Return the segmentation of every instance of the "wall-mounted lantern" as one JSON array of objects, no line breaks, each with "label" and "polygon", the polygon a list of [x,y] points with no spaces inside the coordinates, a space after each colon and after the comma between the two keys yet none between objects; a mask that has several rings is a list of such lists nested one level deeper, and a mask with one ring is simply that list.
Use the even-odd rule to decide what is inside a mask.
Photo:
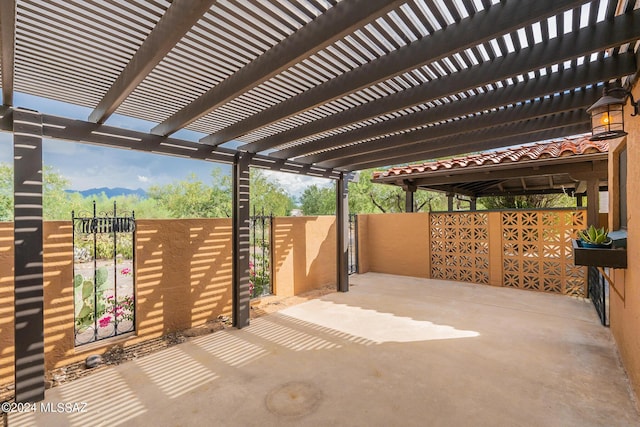
[{"label": "wall-mounted lantern", "polygon": [[638,115],[640,106],[640,101],[636,102],[630,92],[620,87],[607,88],[606,85],[603,91],[603,95],[599,100],[586,110],[591,116],[591,120],[592,136],[589,140],[606,140],[628,135],[624,130],[624,106],[626,103],[626,97],[629,96],[634,112],[630,115],[634,116]]}]

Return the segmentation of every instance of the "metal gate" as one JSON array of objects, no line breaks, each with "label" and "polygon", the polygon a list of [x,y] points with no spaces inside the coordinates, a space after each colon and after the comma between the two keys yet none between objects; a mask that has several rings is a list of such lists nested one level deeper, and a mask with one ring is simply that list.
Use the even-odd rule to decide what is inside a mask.
[{"label": "metal gate", "polygon": [[358,219],[357,214],[349,214],[349,230],[348,253],[348,272],[350,275],[353,274],[358,273]]},{"label": "metal gate", "polygon": [[273,214],[265,215],[264,210],[260,213],[256,213],[255,207],[253,213],[250,219],[250,291],[251,298],[255,298],[272,294],[272,288],[271,271],[272,261],[271,234],[273,219]]},{"label": "metal gate", "polygon": [[115,201],[112,212],[96,212],[96,205],[94,200],[92,213],[87,212],[77,215],[72,211],[74,252],[73,275],[75,331],[75,342],[76,346],[135,331],[135,274],[134,270],[135,242],[135,220],[134,213],[126,214],[118,214]]},{"label": "metal gate", "polygon": [[597,267],[590,266],[588,269],[588,294],[594,305],[603,326],[609,326],[608,311],[609,306],[608,301],[608,285],[604,277],[600,272]]}]

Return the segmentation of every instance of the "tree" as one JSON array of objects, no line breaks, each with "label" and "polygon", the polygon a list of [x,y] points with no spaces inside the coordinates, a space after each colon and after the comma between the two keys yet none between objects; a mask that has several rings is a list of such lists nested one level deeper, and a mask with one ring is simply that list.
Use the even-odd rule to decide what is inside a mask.
[{"label": "tree", "polygon": [[8,164],[2,163],[0,165],[0,221],[13,221],[13,174],[12,169]]},{"label": "tree", "polygon": [[251,168],[250,173],[250,198],[251,214],[260,212],[267,214],[273,214],[277,216],[288,216],[294,206],[293,200],[281,186],[278,182],[270,181],[261,169]]},{"label": "tree", "polygon": [[331,215],[335,214],[336,206],[336,197],[334,188],[330,187],[324,187],[316,185],[311,185],[305,189],[300,198],[300,205],[304,215]]},{"label": "tree", "polygon": [[[374,169],[361,171],[358,182],[353,182],[349,184],[349,199],[350,211],[354,213],[369,213],[380,212],[384,213],[399,212],[405,212],[405,204],[406,194],[404,190],[397,186],[372,183]],[[415,211],[422,211],[443,210],[446,205],[445,196],[441,193],[418,190],[415,194]]]},{"label": "tree", "polygon": [[[173,218],[201,218],[230,217],[232,213],[232,181],[231,176],[222,174],[219,169],[215,169],[212,174],[212,182],[210,186],[205,184],[194,175],[190,175],[186,180],[175,181],[174,183],[162,186],[152,186],[148,191],[149,197],[153,200]],[[293,202],[284,189],[276,183],[268,180],[262,171],[258,169],[251,169],[250,176],[250,202],[251,208],[258,212],[272,213],[279,216],[288,215],[293,207]]]},{"label": "tree", "polygon": [[[401,187],[379,184],[375,184],[371,181],[373,174],[373,170],[366,170],[361,172],[358,181],[349,183],[349,212],[354,213],[376,213],[405,212],[405,192]],[[314,185],[307,188],[303,193],[300,200],[301,207],[305,215],[331,215],[335,213],[336,196],[334,187],[325,187]],[[444,210],[446,203],[445,196],[441,193],[418,190],[415,195],[416,211]]]},{"label": "tree", "polygon": [[514,196],[510,195],[486,197],[480,198],[480,203],[487,209],[533,209],[540,208],[563,207],[575,206],[575,200],[569,196],[564,194],[539,194],[537,195],[532,195]]},{"label": "tree", "polygon": [[43,217],[47,220],[65,220],[70,219],[71,211],[69,208],[69,195],[65,190],[70,184],[69,180],[58,172],[57,170],[50,166],[44,166],[43,171]]},{"label": "tree", "polygon": [[195,174],[191,174],[186,180],[175,181],[174,183],[161,186],[153,186],[149,188],[148,193],[149,197],[154,200],[174,218],[207,218],[227,216],[224,206],[217,204],[213,188],[206,185],[197,178]]}]

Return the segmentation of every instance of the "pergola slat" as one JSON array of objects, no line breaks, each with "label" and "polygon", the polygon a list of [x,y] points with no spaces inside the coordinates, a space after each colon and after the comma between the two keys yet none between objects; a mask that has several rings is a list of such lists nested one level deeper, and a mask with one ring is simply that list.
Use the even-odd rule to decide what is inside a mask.
[{"label": "pergola slat", "polygon": [[[598,82],[620,77],[635,72],[636,62],[633,55],[625,54],[590,63],[586,63],[574,69],[565,70],[521,84],[512,85],[480,96],[474,96],[435,108],[431,108],[395,119],[374,124],[361,128],[270,153],[270,156],[281,158],[291,158],[322,150],[326,150],[373,138],[379,136],[432,123],[452,119],[476,112],[557,93]],[[343,150],[339,149],[327,152],[327,157],[322,159],[338,158]],[[318,158],[311,156],[299,158],[303,162],[314,162]]]},{"label": "pergola slat", "polygon": [[449,156],[465,152],[483,151],[518,144],[537,141],[550,138],[574,135],[588,132],[590,128],[590,121],[583,109],[567,113],[494,128],[485,129],[467,134],[462,137],[460,135],[452,136],[435,141],[427,142],[422,145],[409,148],[396,150],[392,153],[364,155],[352,157],[352,161],[344,167],[347,171],[403,163],[420,159],[428,159]]},{"label": "pergola slat", "polygon": [[162,17],[156,26],[144,41],[138,50],[90,115],[88,120],[97,123],[103,123],[118,107],[126,98],[180,40],[213,4],[216,0],[203,0],[196,2],[189,0],[174,0],[169,8]]},{"label": "pergola slat", "polygon": [[176,131],[203,116],[212,110],[292,66],[303,58],[322,49],[372,19],[385,13],[404,1],[358,0],[338,4],[291,36],[283,41],[181,110],[177,112],[162,123],[152,129],[152,133],[159,135],[167,135]]},{"label": "pergola slat", "polygon": [[440,79],[436,85],[426,84],[349,110],[326,119],[322,119],[270,138],[241,146],[242,150],[257,152],[272,148],[283,143],[361,121],[397,110],[452,94],[461,92],[526,72],[532,68],[541,68],[598,50],[621,44],[640,37],[640,9],[632,14],[619,16],[612,21],[604,21],[593,27],[586,28],[529,48]]},{"label": "pergola slat", "polygon": [[[599,98],[601,93],[595,88],[558,96],[550,99],[531,102],[493,112],[430,127],[355,145],[342,149],[321,153],[311,157],[306,161],[339,167],[348,164],[350,156],[358,155],[361,159],[366,159],[368,154],[372,153],[374,157],[387,155],[391,156],[400,151],[411,150],[413,146],[425,144],[428,140],[436,142],[441,139],[456,136],[464,140],[466,134],[473,131],[511,123],[534,119],[554,114],[581,109],[585,110]],[[585,112],[585,120],[589,119]]]},{"label": "pergola slat", "polygon": [[446,57],[456,52],[533,22],[540,17],[547,16],[565,8],[579,5],[582,1],[524,0],[520,2],[501,3],[449,27],[386,55],[377,60],[368,63],[299,95],[239,122],[203,139],[202,142],[214,145],[218,145],[257,129],[338,98],[347,94],[378,83],[396,75]]},{"label": "pergola slat", "polygon": [[15,1],[11,0],[0,3],[0,40],[2,75],[2,86],[3,104],[8,106],[13,105],[14,75],[15,49],[15,30],[16,8]]}]

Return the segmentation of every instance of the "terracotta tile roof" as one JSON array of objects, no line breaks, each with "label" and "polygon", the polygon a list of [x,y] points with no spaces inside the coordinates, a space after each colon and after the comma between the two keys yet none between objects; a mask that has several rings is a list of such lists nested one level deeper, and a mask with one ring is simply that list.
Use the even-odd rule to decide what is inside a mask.
[{"label": "terracotta tile roof", "polygon": [[599,153],[607,153],[609,148],[609,141],[590,141],[587,137],[576,139],[567,139],[524,146],[495,151],[486,152],[448,159],[407,166],[395,167],[385,171],[374,172],[373,179],[379,178],[440,170],[480,166],[492,164],[500,164],[538,160],[548,158],[554,158]]}]

